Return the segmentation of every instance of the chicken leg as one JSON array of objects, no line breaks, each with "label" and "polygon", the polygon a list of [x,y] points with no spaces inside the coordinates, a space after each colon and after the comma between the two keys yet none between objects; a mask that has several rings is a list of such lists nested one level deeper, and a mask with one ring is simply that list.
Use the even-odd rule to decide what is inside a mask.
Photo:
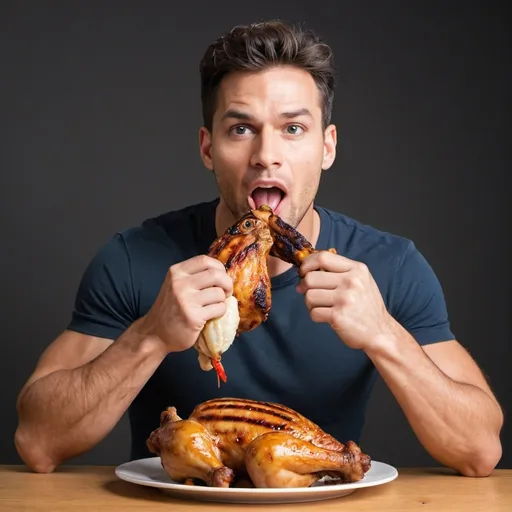
[{"label": "chicken leg", "polygon": [[337,478],[342,482],[354,482],[362,479],[368,462],[355,443],[349,442],[339,451],[322,448],[314,445],[310,442],[293,436],[284,432],[271,432],[262,435],[253,440],[247,449],[245,456],[245,463],[247,471],[254,485],[259,488],[272,488],[308,487],[326,475]]},{"label": "chicken leg", "polygon": [[227,381],[227,377],[221,362],[222,354],[228,350],[237,335],[254,329],[267,319],[271,304],[271,289],[267,266],[267,258],[273,243],[270,230],[265,220],[255,217],[250,211],[211,244],[208,255],[219,260],[225,266],[227,274],[233,279],[233,295],[226,300],[227,310],[223,316],[208,321],[194,346],[198,352],[199,365],[205,372],[214,368],[218,376],[218,383]]},{"label": "chicken leg", "polygon": [[219,450],[214,439],[200,423],[192,420],[184,420],[178,416],[174,407],[170,407],[161,414],[160,427],[152,432],[147,441],[147,446],[150,451],[160,456],[162,465],[166,472],[174,481],[181,482],[196,478],[202,480],[206,485],[214,487],[229,487],[234,478],[234,471],[222,463]]}]

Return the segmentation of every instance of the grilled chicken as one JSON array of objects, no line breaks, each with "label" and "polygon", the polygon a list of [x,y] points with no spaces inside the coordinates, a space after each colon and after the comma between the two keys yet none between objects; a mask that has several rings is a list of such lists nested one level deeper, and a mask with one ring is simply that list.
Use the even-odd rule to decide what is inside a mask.
[{"label": "grilled chicken", "polygon": [[308,486],[325,476],[337,478],[341,482],[353,482],[363,478],[371,463],[369,456],[362,453],[357,444],[351,441],[343,444],[325,432],[318,426],[294,410],[279,404],[234,398],[221,398],[210,400],[198,405],[187,419],[181,419],[173,406],[162,413],[160,427],[153,431],[147,441],[148,449],[161,457],[163,467],[172,479],[179,481],[196,478],[211,486],[230,486],[237,479],[249,478],[255,487],[293,487]]},{"label": "grilled chicken", "polygon": [[[264,221],[268,224],[273,240],[273,244],[269,255],[275,256],[297,267],[299,267],[304,259],[311,254],[317,251],[307,239],[303,235],[277,215],[275,215],[270,207],[266,205],[262,205],[258,210],[251,210],[254,216]],[[332,248],[327,251],[335,253],[336,249]]]},{"label": "grilled chicken", "polygon": [[270,280],[267,268],[267,258],[273,243],[268,224],[249,212],[210,245],[208,254],[222,262],[233,281],[233,295],[227,299],[227,310],[223,316],[207,322],[194,346],[198,352],[198,358],[201,368],[206,371],[215,368],[218,378],[225,382],[227,378],[221,362],[221,356],[231,345],[238,333],[252,330],[266,320],[271,304]]},{"label": "grilled chicken", "polygon": [[[209,249],[209,255],[221,261],[225,266],[228,274],[233,279],[234,289],[233,296],[227,299],[227,311],[223,316],[207,322],[194,346],[198,352],[199,365],[203,370],[208,371],[214,368],[218,377],[218,383],[227,381],[227,376],[221,362],[222,354],[227,351],[238,334],[254,329],[267,319],[271,306],[271,289],[267,266],[267,259],[270,254],[299,267],[304,258],[316,251],[305,237],[275,214],[269,206],[263,205],[257,209],[249,211],[223,234],[213,242]],[[328,250],[332,252],[337,252],[333,249]]]},{"label": "grilled chicken", "polygon": [[247,471],[255,487],[308,487],[325,476],[334,477],[342,483],[348,483],[361,480],[364,476],[364,465],[357,460],[360,459],[360,450],[355,443],[349,442],[344,449],[338,451],[321,448],[305,440],[284,432],[270,432],[257,437],[249,446],[245,455],[245,462]]},{"label": "grilled chicken", "polygon": [[147,441],[148,449],[161,457],[162,465],[169,476],[176,481],[185,481],[189,479],[199,479],[205,482],[208,486],[217,487],[228,487],[234,476],[234,472],[223,464],[219,458],[220,452],[212,436],[200,423],[193,421],[181,420],[174,407],[170,407],[161,414],[161,427],[152,433]]}]

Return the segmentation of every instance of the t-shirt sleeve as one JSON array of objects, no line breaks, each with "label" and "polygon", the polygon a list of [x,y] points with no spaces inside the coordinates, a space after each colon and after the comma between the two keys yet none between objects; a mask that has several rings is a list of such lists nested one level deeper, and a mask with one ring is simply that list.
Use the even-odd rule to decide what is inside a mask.
[{"label": "t-shirt sleeve", "polygon": [[441,285],[434,271],[426,259],[416,247],[414,243],[410,241],[398,270],[394,304],[391,312],[394,317],[417,341],[421,345],[442,341],[447,341],[455,338],[450,326],[445,298]]},{"label": "t-shirt sleeve", "polygon": [[71,319],[67,329],[90,335],[116,340],[131,324],[136,318],[136,311],[132,281],[130,260],[124,240],[120,234],[115,234],[97,253],[86,268],[78,287]]}]

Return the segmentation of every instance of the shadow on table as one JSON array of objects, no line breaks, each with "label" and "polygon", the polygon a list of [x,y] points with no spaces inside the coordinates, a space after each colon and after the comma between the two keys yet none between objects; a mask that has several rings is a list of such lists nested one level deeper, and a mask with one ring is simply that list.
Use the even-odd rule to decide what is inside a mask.
[{"label": "shadow on table", "polygon": [[140,499],[148,501],[165,502],[173,501],[175,498],[162,493],[159,489],[147,486],[142,486],[116,479],[104,483],[103,488],[107,491],[121,497],[133,499]]},{"label": "shadow on table", "polygon": [[239,503],[219,502],[203,500],[189,499],[176,495],[172,495],[157,488],[147,486],[143,486],[120,480],[114,480],[103,483],[103,488],[119,497],[126,498],[133,500],[157,502],[188,504],[192,507],[196,507],[201,504],[209,504],[221,506],[224,508],[234,507],[239,509],[241,505],[244,507],[291,507],[295,510],[306,509],[311,510],[311,506],[316,503],[340,501],[340,503],[347,504],[353,503],[365,498],[370,494],[374,497],[384,496],[388,492],[392,483],[383,486],[358,489],[349,495],[322,500],[307,502],[269,503]]}]

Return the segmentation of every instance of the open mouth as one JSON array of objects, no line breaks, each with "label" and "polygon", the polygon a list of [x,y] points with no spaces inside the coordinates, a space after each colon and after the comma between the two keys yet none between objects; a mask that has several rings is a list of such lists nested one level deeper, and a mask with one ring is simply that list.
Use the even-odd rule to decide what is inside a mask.
[{"label": "open mouth", "polygon": [[248,199],[251,209],[256,209],[263,205],[267,205],[272,209],[275,214],[278,214],[283,201],[287,193],[278,186],[263,187],[265,186],[258,186],[253,190]]}]

